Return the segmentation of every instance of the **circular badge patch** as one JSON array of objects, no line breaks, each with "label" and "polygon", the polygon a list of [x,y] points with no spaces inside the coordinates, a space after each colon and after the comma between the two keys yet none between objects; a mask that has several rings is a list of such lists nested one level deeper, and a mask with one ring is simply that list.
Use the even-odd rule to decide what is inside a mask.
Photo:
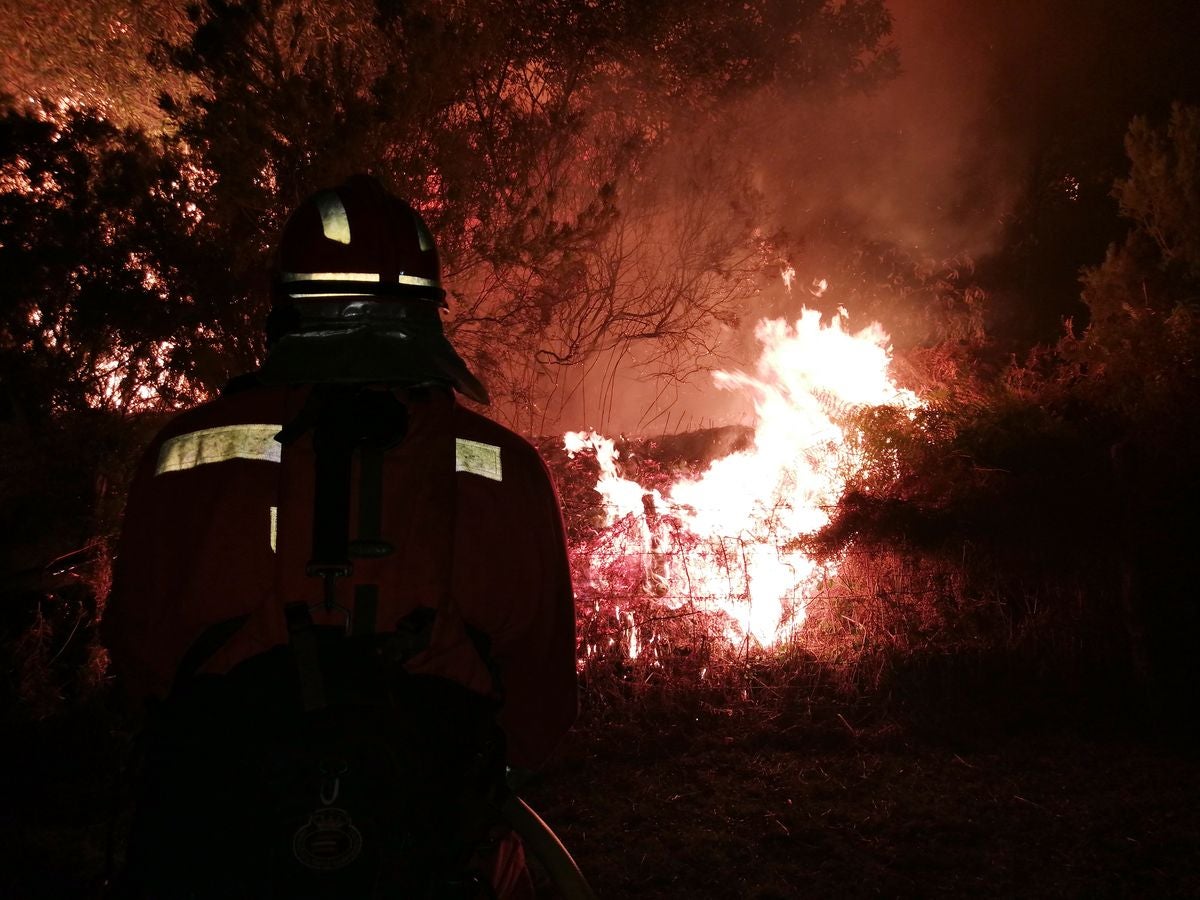
[{"label": "circular badge patch", "polygon": [[307,823],[296,831],[293,840],[293,854],[301,864],[311,869],[321,871],[333,871],[347,866],[359,856],[362,848],[362,836],[345,811],[337,808],[321,808],[312,813]]}]

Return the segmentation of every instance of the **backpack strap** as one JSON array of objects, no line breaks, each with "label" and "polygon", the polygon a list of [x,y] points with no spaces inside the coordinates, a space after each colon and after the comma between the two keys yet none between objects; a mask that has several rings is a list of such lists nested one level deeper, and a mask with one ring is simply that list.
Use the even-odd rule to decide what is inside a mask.
[{"label": "backpack strap", "polygon": [[328,704],[317,641],[317,636],[309,607],[304,601],[288,603],[284,609],[289,638],[300,688],[302,705],[305,712],[313,712],[323,708]]},{"label": "backpack strap", "polygon": [[[313,387],[302,409],[280,432],[277,439],[286,447],[311,430],[314,456],[314,505],[312,521],[312,550],[305,572],[324,581],[324,608],[331,612],[339,606],[335,598],[336,581],[353,573],[352,558],[376,558],[389,555],[395,547],[381,539],[383,459],[387,449],[402,440],[407,432],[407,408],[389,391],[370,389],[363,385],[320,385]],[[373,632],[378,601],[378,586],[357,586],[353,610],[345,609],[348,633],[361,634]],[[359,461],[360,476],[358,537],[350,539],[351,482],[355,456]]]},{"label": "backpack strap", "polygon": [[[362,386],[329,385],[314,387],[298,416],[280,431],[279,440],[287,445],[311,429],[314,454],[314,500],[311,556],[305,572],[324,581],[324,609],[341,608],[347,614],[347,635],[360,638],[374,633],[380,596],[378,584],[355,585],[352,611],[338,605],[335,598],[336,580],[353,574],[353,558],[377,558],[389,555],[395,548],[381,536],[385,452],[407,436],[408,407],[390,391],[374,390]],[[452,405],[434,407],[433,414],[445,419],[433,425],[439,441],[446,444],[435,451],[436,464],[429,474],[429,508],[438,512],[423,533],[431,553],[439,556],[441,591],[435,607],[418,609],[382,642],[382,658],[399,666],[430,646],[436,628],[462,620],[453,597],[454,553],[458,495]],[[304,604],[290,603],[285,609],[290,644],[294,650],[306,709],[319,709],[328,702],[322,679],[311,612]],[[503,697],[499,670],[490,654],[491,640],[484,632],[462,623],[475,650],[490,672],[495,698]],[[357,535],[350,537],[351,482],[355,457],[359,464]]]},{"label": "backpack strap", "polygon": [[234,635],[251,618],[248,613],[214,623],[206,628],[187,650],[175,672],[170,694],[176,695],[199,671]]}]

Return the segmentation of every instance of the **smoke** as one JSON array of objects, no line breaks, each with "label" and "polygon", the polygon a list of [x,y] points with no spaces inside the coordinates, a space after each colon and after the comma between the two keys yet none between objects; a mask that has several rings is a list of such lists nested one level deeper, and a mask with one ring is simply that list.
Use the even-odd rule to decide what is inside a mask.
[{"label": "smoke", "polygon": [[[1194,36],[1200,32],[1200,4],[1187,0],[1014,0],[993,4],[943,0],[889,0],[902,72],[868,96],[796,98],[771,89],[726,110],[720,126],[752,174],[752,184],[762,197],[762,230],[784,234],[780,255],[796,269],[795,288],[788,293],[777,275],[766,279],[749,302],[743,328],[722,341],[731,366],[752,367],[757,348],[748,333],[760,315],[798,315],[800,303],[819,304],[828,312],[842,302],[851,310],[850,327],[862,327],[875,315],[894,336],[922,316],[919,296],[903,302],[890,298],[874,308],[847,296],[845,270],[854,248],[888,246],[939,268],[944,260],[1001,258],[1013,233],[1007,230],[1032,192],[1067,176],[1101,199],[1126,168],[1122,137],[1133,115],[1164,118],[1171,101],[1200,102],[1200,67],[1194,66]],[[745,402],[707,387],[700,380],[679,394],[656,423],[746,421]],[[614,428],[635,427],[645,410],[637,405],[651,393],[635,369],[624,373],[615,394],[627,401],[610,412]],[[830,290],[818,302],[806,288],[822,276],[831,278]],[[1065,279],[1069,284],[1076,267],[1097,259],[1074,259],[1064,252]]]},{"label": "smoke", "polygon": [[1172,100],[1196,94],[1198,81],[1189,42],[1200,28],[1200,4],[1163,0],[1134,4],[1112,0],[1011,0],[1002,4],[964,3],[959,0],[889,0],[902,72],[869,96],[797,104],[782,96],[761,96],[746,117],[757,124],[746,133],[758,146],[761,186],[775,206],[780,222],[800,240],[840,239],[848,236],[893,243],[934,259],[963,255],[979,258],[999,249],[1005,221],[1023,196],[1035,171],[1047,164],[1088,166],[1100,158],[1104,191],[1123,163],[1121,137],[1134,114],[1161,115]]},{"label": "smoke", "polygon": [[[741,328],[721,334],[721,368],[752,369],[760,348],[753,338],[754,323],[762,316],[797,317],[803,304],[833,310],[840,303],[850,303],[850,328],[863,328],[874,313],[848,301],[844,276],[849,258],[867,244],[894,245],[915,256],[933,259],[984,255],[999,246],[1004,218],[1018,200],[1028,169],[1030,140],[1017,129],[997,129],[989,120],[1001,51],[993,34],[955,0],[891,0],[902,73],[868,94],[791,95],[773,86],[727,105],[716,119],[673,141],[663,152],[674,158],[658,165],[685,169],[689,146],[726,142],[733,165],[748,172],[762,234],[778,237],[780,272],[768,267],[756,291],[748,296]],[[647,380],[644,368],[627,363],[615,377],[617,402],[601,412],[572,409],[571,425],[654,433],[709,424],[745,423],[753,418],[750,397],[715,389],[704,375],[660,393],[661,383]],[[786,287],[780,273],[788,263],[797,269],[794,285]],[[809,287],[827,277],[833,282],[827,296]],[[913,311],[892,309],[888,329]]]},{"label": "smoke", "polygon": [[[1018,15],[1004,18],[980,7],[951,0],[892,0],[895,42],[900,52],[901,74],[869,95],[797,103],[769,94],[757,98],[747,117],[761,124],[752,131],[760,166],[760,183],[782,225],[799,241],[843,243],[846,239],[894,243],[926,256],[981,255],[996,247],[1003,219],[1018,197],[1027,172],[1031,136],[1011,123],[997,123],[996,88],[1022,39],[1037,33],[1039,27]],[[1004,4],[1009,13],[1019,4]]]}]

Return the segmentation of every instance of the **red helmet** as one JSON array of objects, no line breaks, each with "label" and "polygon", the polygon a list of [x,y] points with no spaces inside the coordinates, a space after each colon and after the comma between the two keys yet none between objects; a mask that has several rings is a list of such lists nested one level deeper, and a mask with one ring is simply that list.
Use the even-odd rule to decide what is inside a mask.
[{"label": "red helmet", "polygon": [[319,191],[304,201],[287,221],[279,242],[273,288],[273,310],[267,327],[271,348],[261,374],[265,381],[279,383],[379,382],[408,385],[436,382],[449,384],[474,401],[488,403],[486,389],[469,371],[443,334],[439,309],[445,306],[436,243],[421,217],[410,205],[389,193],[375,178],[358,174],[337,188]]},{"label": "red helmet", "polygon": [[278,247],[278,291],[293,299],[361,294],[365,296],[417,298],[442,303],[445,294],[441,287],[439,259],[433,238],[419,214],[404,201],[388,193],[376,179],[362,175],[354,176],[339,188],[317,192],[303,202],[286,223]]}]

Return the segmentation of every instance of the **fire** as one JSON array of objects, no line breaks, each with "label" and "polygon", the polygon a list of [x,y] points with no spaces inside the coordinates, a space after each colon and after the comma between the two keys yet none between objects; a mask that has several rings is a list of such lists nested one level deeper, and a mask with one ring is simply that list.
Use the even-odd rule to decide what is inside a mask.
[{"label": "fire", "polygon": [[[92,408],[138,412],[171,408],[183,402],[200,402],[209,399],[210,394],[204,387],[184,374],[172,372],[168,364],[170,356],[177,346],[173,341],[158,341],[150,344],[145,353],[138,355],[129,347],[116,346],[94,360],[91,365],[93,379],[90,390],[84,395]],[[165,403],[162,395],[164,389],[176,398],[174,403]]]},{"label": "fire", "polygon": [[589,544],[581,597],[622,598],[627,609],[614,611],[621,642],[629,659],[652,652],[657,635],[652,624],[642,629],[628,606],[642,600],[657,612],[642,621],[693,613],[720,620],[725,638],[738,647],[770,647],[788,639],[804,624],[808,602],[837,563],[820,566],[801,549],[801,539],[823,527],[844,489],[847,477],[862,465],[857,435],[845,433],[846,413],[865,405],[890,405],[913,411],[920,404],[916,396],[891,382],[889,337],[877,323],[856,332],[846,330],[844,309],[826,325],[817,311],[804,309],[798,321],[762,320],[755,329],[761,352],[755,372],[716,372],[716,386],[745,394],[754,406],[754,431],[751,447],[713,461],[703,473],[678,479],[665,489],[648,488],[621,474],[621,458],[614,441],[594,432],[570,432],[564,440],[569,455],[593,451],[601,470],[595,489],[603,499],[606,519],[597,539]]}]

